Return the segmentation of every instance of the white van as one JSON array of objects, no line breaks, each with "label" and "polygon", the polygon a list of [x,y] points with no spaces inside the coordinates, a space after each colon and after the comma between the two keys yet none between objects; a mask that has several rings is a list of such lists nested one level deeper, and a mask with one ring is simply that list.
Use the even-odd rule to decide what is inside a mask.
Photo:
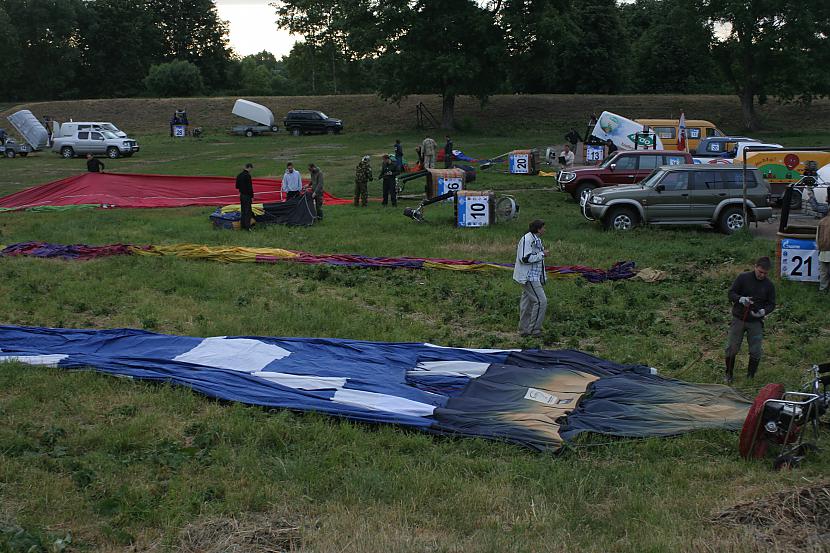
[{"label": "white van", "polygon": [[127,134],[119,129],[113,124],[109,122],[78,122],[70,121],[62,124],[56,121],[52,121],[53,126],[52,139],[68,136],[75,136],[76,131],[108,131],[114,134],[119,138],[127,138]]}]

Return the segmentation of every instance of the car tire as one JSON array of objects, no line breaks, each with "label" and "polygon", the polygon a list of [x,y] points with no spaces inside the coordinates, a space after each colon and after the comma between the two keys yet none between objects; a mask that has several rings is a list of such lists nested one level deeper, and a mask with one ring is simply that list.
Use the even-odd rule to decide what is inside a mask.
[{"label": "car tire", "polygon": [[802,205],[802,199],[803,197],[801,191],[794,189],[793,188],[792,193],[790,200],[790,210],[796,210],[801,209]]},{"label": "car tire", "polygon": [[604,225],[606,230],[623,231],[630,231],[639,224],[639,215],[632,207],[611,207],[604,220]]},{"label": "car tire", "polygon": [[245,131],[244,135],[249,138],[254,136],[254,132],[251,130],[249,129]]},{"label": "car tire", "polygon": [[335,134],[336,131],[335,130],[333,127],[328,127],[326,130],[326,134],[333,135],[331,134]]},{"label": "car tire", "polygon": [[75,154],[73,148],[69,146],[65,146],[60,149],[60,153],[63,158],[68,159],[74,158]]},{"label": "car tire", "polygon": [[579,202],[581,202],[583,195],[589,194],[592,190],[596,188],[595,184],[589,183],[585,183],[577,186],[573,194],[573,199]]},{"label": "car tire", "polygon": [[111,147],[113,146],[107,148],[106,153],[107,157],[111,159],[117,159],[121,155],[119,150],[115,147]]},{"label": "car tire", "polygon": [[725,234],[730,235],[742,229],[746,224],[742,207],[734,206],[729,206],[722,211],[719,218],[718,225],[720,231]]},{"label": "car tire", "polygon": [[5,152],[5,156],[10,159],[14,158],[16,156],[16,152],[15,151],[11,149],[7,149]]},{"label": "car tire", "polygon": [[292,127],[290,130],[292,136],[300,136],[302,133],[301,129],[297,127]]},{"label": "car tire", "polygon": [[271,132],[277,133],[279,131],[279,127],[275,125],[270,128]]}]

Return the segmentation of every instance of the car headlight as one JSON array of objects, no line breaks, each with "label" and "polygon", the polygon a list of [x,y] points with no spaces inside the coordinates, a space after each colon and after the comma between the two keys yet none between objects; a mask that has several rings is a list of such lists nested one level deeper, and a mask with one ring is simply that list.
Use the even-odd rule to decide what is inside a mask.
[{"label": "car headlight", "polygon": [[559,180],[560,182],[567,183],[572,181],[576,179],[576,174],[572,172],[568,172],[562,171],[560,175]]},{"label": "car headlight", "polygon": [[600,205],[604,203],[605,199],[603,196],[599,195],[594,195],[590,197],[590,202],[594,204]]}]

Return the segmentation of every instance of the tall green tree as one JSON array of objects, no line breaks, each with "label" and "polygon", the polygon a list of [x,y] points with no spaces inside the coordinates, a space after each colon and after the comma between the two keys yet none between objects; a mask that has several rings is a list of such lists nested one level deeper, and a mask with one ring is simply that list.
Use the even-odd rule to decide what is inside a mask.
[{"label": "tall green tree", "polygon": [[480,7],[472,0],[446,0],[442,2],[419,0],[412,8],[407,27],[391,33],[379,58],[378,69],[375,73],[380,94],[395,101],[412,93],[439,94],[442,99],[442,129],[454,129],[454,110],[456,98],[461,95],[475,96],[483,101],[501,88],[505,51],[502,31],[496,24],[492,13]]},{"label": "tall green tree", "polygon": [[830,19],[830,3],[826,0],[703,0],[703,9],[718,29],[712,47],[714,57],[741,103],[744,125],[749,130],[757,130],[759,123],[755,109],[756,98],[763,102],[767,95],[775,95],[784,100],[794,99],[807,102],[830,92]]},{"label": "tall green tree", "polygon": [[86,97],[121,97],[139,95],[143,90],[143,80],[152,64],[161,63],[165,58],[165,44],[163,35],[147,0],[94,0],[88,2],[88,16],[81,22],[80,27],[84,72],[91,77],[80,82],[80,93]]},{"label": "tall green tree", "polygon": [[506,67],[510,89],[514,92],[525,93],[540,93],[561,92],[571,88],[573,81],[580,79],[580,74],[567,74],[565,68],[578,42],[575,23],[572,17],[574,11],[570,0],[508,0],[492,8],[499,11],[499,22],[505,34],[507,53],[509,57]]},{"label": "tall green tree", "polygon": [[163,35],[165,57],[165,61],[180,60],[189,61],[198,67],[206,85],[213,90],[227,85],[227,75],[231,64],[230,60],[231,52],[228,46],[228,30],[227,23],[219,18],[214,0],[146,0],[155,17],[155,23]]},{"label": "tall green tree", "polygon": [[19,42],[10,56],[20,56],[19,71],[1,76],[13,86],[18,97],[34,100],[74,98],[78,96],[82,65],[82,42],[78,24],[86,15],[87,6],[80,0],[0,0],[0,6],[8,15]]},{"label": "tall green tree", "polygon": [[148,93],[153,96],[162,97],[174,97],[195,96],[204,93],[204,85],[199,69],[195,64],[182,60],[170,62],[151,66],[148,74],[143,81]]},{"label": "tall green tree", "polygon": [[21,68],[22,58],[22,54],[16,30],[9,15],[4,8],[0,5],[0,52],[4,53],[0,58],[0,99],[11,100],[19,98],[11,76],[18,75]]},{"label": "tall green tree", "polygon": [[640,93],[720,93],[724,91],[724,82],[713,59],[709,54],[709,48],[714,38],[712,22],[701,12],[699,0],[638,0],[633,3],[620,5],[626,41],[630,46],[630,52],[624,64],[624,79],[626,91]]},{"label": "tall green tree", "polygon": [[572,18],[575,24],[576,41],[566,53],[566,59],[563,63],[563,72],[562,79],[567,87],[561,92],[576,93],[616,94],[622,90],[624,77],[623,64],[626,63],[627,53],[619,10],[616,0],[581,0],[575,2]]}]

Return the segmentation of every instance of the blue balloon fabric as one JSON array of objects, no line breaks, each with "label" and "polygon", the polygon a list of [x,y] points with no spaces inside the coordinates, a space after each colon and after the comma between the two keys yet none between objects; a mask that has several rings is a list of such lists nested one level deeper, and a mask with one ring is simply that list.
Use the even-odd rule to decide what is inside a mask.
[{"label": "blue balloon fabric", "polygon": [[573,350],[507,350],[452,348],[423,343],[396,343],[317,338],[226,336],[204,338],[158,334],[134,329],[95,330],[0,326],[0,360],[71,369],[92,369],[107,374],[185,386],[209,397],[267,407],[320,412],[360,421],[411,426],[432,432],[476,436],[509,441],[540,450],[557,450],[584,431],[621,436],[663,436],[707,428],[739,429],[751,402],[726,386],[692,384],[657,376],[654,370],[644,365],[622,365]]}]

